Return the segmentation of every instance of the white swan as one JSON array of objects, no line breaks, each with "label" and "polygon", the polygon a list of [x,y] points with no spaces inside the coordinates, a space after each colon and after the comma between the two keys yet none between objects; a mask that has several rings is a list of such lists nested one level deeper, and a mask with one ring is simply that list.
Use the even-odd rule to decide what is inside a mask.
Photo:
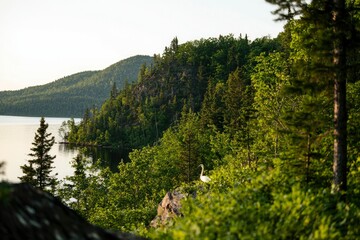
[{"label": "white swan", "polygon": [[200,176],[200,180],[206,183],[211,181],[211,180],[208,176],[204,176],[203,174],[204,170],[204,166],[205,165],[201,164],[198,166],[202,168],[202,170]]}]

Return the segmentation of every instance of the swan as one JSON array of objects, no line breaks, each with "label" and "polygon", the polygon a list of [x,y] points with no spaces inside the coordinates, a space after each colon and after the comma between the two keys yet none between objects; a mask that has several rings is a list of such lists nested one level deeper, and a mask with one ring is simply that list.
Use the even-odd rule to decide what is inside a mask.
[{"label": "swan", "polygon": [[198,166],[202,168],[202,170],[200,176],[200,180],[206,183],[211,181],[211,179],[207,176],[203,175],[204,170],[204,166],[205,165],[201,164]]}]

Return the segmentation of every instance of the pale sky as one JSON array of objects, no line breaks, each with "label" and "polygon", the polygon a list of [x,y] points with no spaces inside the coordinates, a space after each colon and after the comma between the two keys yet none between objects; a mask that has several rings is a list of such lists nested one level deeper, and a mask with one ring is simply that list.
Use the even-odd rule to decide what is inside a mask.
[{"label": "pale sky", "polygon": [[276,37],[283,29],[283,22],[274,22],[275,16],[270,13],[275,7],[262,0],[0,0],[0,90],[13,90],[31,86],[44,84],[75,73],[88,70],[101,70],[118,61],[136,55],[146,55],[161,54],[166,46],[169,46],[172,39],[177,36],[180,44],[189,41],[218,36],[232,34],[236,37],[247,34],[250,39],[266,36]]}]

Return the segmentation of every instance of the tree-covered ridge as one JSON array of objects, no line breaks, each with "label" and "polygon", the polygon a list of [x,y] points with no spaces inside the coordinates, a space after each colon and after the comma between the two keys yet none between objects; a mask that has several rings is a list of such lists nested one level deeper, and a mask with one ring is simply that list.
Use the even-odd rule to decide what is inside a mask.
[{"label": "tree-covered ridge", "polygon": [[[119,92],[115,91],[100,109],[87,112],[80,126],[71,125],[70,141],[112,145],[136,149],[129,153],[129,163],[120,162],[117,172],[113,173],[108,168],[99,170],[96,166],[84,166],[85,162],[75,158],[74,167],[78,173],[72,178],[75,186],[65,187],[60,192],[65,200],[75,197],[78,201],[70,204],[91,222],[109,229],[132,230],[152,239],[358,239],[360,234],[358,223],[360,219],[359,185],[360,111],[359,39],[360,35],[359,1],[327,0],[313,1],[308,5],[298,1],[277,0],[268,2],[276,4],[285,11],[300,10],[305,15],[288,21],[283,32],[275,39],[263,38],[252,41],[242,37],[222,36],[218,38],[204,39],[179,45],[176,38],[161,56],[156,56],[153,67],[141,69],[139,82]],[[334,121],[334,80],[339,71],[345,71],[346,87],[346,145],[346,188],[336,181],[334,141],[336,137]],[[183,207],[181,211],[183,215],[156,229],[148,228],[149,224],[156,214],[156,208],[166,192],[179,187],[188,197],[182,201]],[[344,4],[347,18],[342,20],[351,31],[346,33],[346,57],[345,66],[339,67],[335,57],[338,52],[333,49],[340,45],[333,33],[333,2]],[[211,180],[207,185],[199,180],[200,171],[199,164],[203,164]]]},{"label": "tree-covered ridge", "polygon": [[[230,114],[236,113],[220,112],[221,105],[226,105],[239,112],[245,109],[237,109],[240,105],[244,106],[251,103],[250,73],[256,64],[255,57],[261,53],[268,54],[281,48],[278,40],[264,37],[253,41],[248,40],[246,36],[237,38],[231,35],[216,38],[202,39],[178,45],[177,37],[172,41],[169,47],[166,47],[162,55],[154,55],[154,65],[150,67],[142,67],[139,74],[139,81],[135,84],[126,86],[124,90],[115,93],[104,103],[100,109],[94,109],[85,113],[82,123],[71,132],[68,141],[75,143],[84,143],[113,145],[129,151],[152,143],[159,139],[167,128],[179,121],[181,112],[185,109],[190,109],[194,112],[203,112],[203,124],[214,124],[220,127],[225,122],[231,123],[233,128],[240,127],[239,121],[232,121]],[[243,103],[237,102],[243,98]]]},{"label": "tree-covered ridge", "polygon": [[0,114],[7,115],[44,116],[67,117],[81,117],[86,109],[95,106],[101,106],[103,102],[107,99],[114,83],[120,88],[123,88],[127,82],[130,83],[137,81],[139,70],[143,64],[150,66],[152,63],[152,57],[146,56],[134,56],[116,63],[101,71],[90,71],[74,74],[44,85],[26,88],[21,90],[13,91],[6,91],[0,92]]}]

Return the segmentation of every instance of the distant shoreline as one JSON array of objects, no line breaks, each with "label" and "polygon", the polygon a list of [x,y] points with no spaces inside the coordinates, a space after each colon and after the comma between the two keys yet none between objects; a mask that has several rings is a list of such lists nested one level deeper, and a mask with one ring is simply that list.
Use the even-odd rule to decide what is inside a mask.
[{"label": "distant shoreline", "polygon": [[75,147],[95,147],[102,148],[113,149],[117,149],[120,147],[115,147],[110,145],[94,144],[87,144],[85,143],[77,144],[64,141],[60,141],[62,142],[58,142],[55,144],[70,145],[71,145]]}]

